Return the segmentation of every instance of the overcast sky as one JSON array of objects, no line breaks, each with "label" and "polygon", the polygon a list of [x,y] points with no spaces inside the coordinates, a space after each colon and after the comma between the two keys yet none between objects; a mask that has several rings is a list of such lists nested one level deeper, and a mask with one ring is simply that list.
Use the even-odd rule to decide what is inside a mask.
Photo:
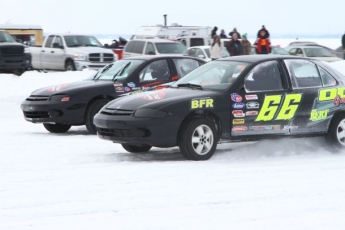
[{"label": "overcast sky", "polygon": [[22,24],[41,25],[45,33],[61,33],[65,32],[95,34],[133,34],[139,26],[163,24],[163,13],[168,15],[168,26],[172,23],[178,23],[182,25],[215,26],[228,32],[236,26],[240,33],[248,33],[249,37],[255,36],[255,34],[261,26],[265,25],[272,35],[277,34],[343,34],[345,30],[345,0],[332,0],[326,1],[316,0],[312,1],[302,0],[272,0],[260,1],[256,0],[230,1],[207,1],[203,4],[199,1],[176,0],[172,1],[154,0],[129,0],[125,1],[115,0],[34,0],[13,0],[7,1],[1,0],[0,24]]}]

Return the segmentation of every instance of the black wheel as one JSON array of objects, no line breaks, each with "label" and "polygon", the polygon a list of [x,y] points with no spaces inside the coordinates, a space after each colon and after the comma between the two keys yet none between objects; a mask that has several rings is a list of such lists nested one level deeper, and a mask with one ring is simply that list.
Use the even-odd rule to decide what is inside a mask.
[{"label": "black wheel", "polygon": [[86,113],[85,122],[85,123],[87,130],[92,134],[96,134],[97,132],[96,126],[93,123],[93,119],[94,117],[105,104],[107,104],[108,101],[104,100],[98,100],[93,102],[88,106]]},{"label": "black wheel", "polygon": [[47,130],[52,133],[64,133],[68,131],[71,127],[71,125],[61,124],[58,123],[54,124],[46,124],[44,123],[43,125],[46,129]]},{"label": "black wheel", "polygon": [[147,145],[143,145],[139,146],[126,144],[122,144],[122,147],[127,151],[133,153],[138,153],[145,152],[149,151],[152,147],[153,146]]},{"label": "black wheel", "polygon": [[325,136],[326,142],[329,146],[331,149],[336,151],[342,148],[345,148],[345,114],[340,114],[333,118],[333,120],[331,121],[327,135]]},{"label": "black wheel", "polygon": [[75,71],[75,67],[73,61],[70,61],[70,60],[66,62],[65,67],[65,71]]},{"label": "black wheel", "polygon": [[217,143],[217,132],[214,123],[209,120],[205,118],[196,118],[185,121],[183,125],[180,135],[179,146],[181,152],[186,159],[191,160],[206,160],[210,159],[213,155],[216,149]]}]

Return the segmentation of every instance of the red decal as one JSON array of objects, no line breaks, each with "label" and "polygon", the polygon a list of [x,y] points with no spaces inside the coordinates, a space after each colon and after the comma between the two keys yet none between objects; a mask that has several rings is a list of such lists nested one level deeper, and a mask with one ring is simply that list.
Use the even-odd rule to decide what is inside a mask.
[{"label": "red decal", "polygon": [[157,90],[159,91],[146,92],[139,94],[138,97],[145,100],[160,100],[164,98],[165,98],[165,92],[162,90]]},{"label": "red decal", "polygon": [[163,83],[163,81],[158,81],[156,82],[152,82],[141,86],[143,87],[147,87],[155,85],[158,85]]},{"label": "red decal", "polygon": [[232,131],[237,132],[241,132],[246,131],[249,129],[245,126],[236,126],[232,128]]}]

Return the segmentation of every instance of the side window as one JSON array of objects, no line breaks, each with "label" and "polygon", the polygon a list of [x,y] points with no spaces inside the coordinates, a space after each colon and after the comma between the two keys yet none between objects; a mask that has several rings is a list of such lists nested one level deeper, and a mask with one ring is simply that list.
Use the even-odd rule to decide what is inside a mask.
[{"label": "side window", "polygon": [[63,45],[62,38],[59,36],[55,36],[54,43],[57,43],[61,48]]},{"label": "side window", "polygon": [[322,85],[321,79],[318,72],[317,68],[315,64],[309,61],[305,60],[299,60],[287,59],[289,60],[284,60],[285,63],[289,72],[290,77],[294,88],[319,87],[317,86],[321,87]]},{"label": "side window", "polygon": [[131,52],[141,54],[143,53],[143,51],[145,43],[144,41],[135,41],[135,43],[134,44]]},{"label": "side window", "polygon": [[47,39],[46,44],[45,42],[45,47],[50,48],[52,46],[52,42],[54,37],[54,35],[50,35]]},{"label": "side window", "polygon": [[208,45],[204,43],[204,39],[202,38],[191,38],[190,41],[190,45],[191,47],[196,46],[201,46]]},{"label": "side window", "polygon": [[288,52],[292,55],[296,55],[297,49],[295,48],[292,49]]},{"label": "side window", "polygon": [[140,72],[139,77],[140,81],[147,81],[162,80],[167,81],[165,80],[170,80],[171,75],[169,69],[167,60],[163,59],[165,60],[158,60],[153,62],[149,64]]},{"label": "side window", "polygon": [[205,56],[202,50],[203,49],[197,48],[196,51],[196,57],[201,58],[205,58]]},{"label": "side window", "polygon": [[318,65],[318,67],[321,77],[324,88],[326,86],[333,86],[337,85],[337,81],[328,73],[320,67]]},{"label": "side window", "polygon": [[277,61],[266,61],[268,62],[261,63],[254,67],[248,74],[245,79],[244,85],[247,92],[256,91],[282,90],[283,89],[280,71],[279,69],[279,65]]},{"label": "side window", "polygon": [[146,51],[145,49],[145,54],[154,55],[155,55],[155,50],[153,44],[149,42],[148,44],[147,42]]},{"label": "side window", "polygon": [[296,50],[296,54],[301,55],[303,55],[303,53],[302,49],[299,48]]},{"label": "side window", "polygon": [[124,52],[132,52],[133,46],[133,45],[135,42],[136,41],[131,41],[127,43],[125,47]]},{"label": "side window", "polygon": [[196,48],[192,48],[188,50],[188,56],[196,57]]},{"label": "side window", "polygon": [[192,59],[182,58],[174,59],[173,60],[176,67],[179,78],[181,78],[185,76],[186,74],[199,67],[200,65],[201,64],[197,61]]}]

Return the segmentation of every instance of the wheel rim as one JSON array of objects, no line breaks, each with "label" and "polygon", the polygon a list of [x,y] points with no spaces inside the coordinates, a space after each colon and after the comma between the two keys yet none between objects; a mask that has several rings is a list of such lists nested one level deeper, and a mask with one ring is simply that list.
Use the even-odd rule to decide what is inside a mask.
[{"label": "wheel rim", "polygon": [[192,145],[195,152],[196,153],[199,155],[206,155],[211,149],[213,145],[214,139],[213,131],[212,130],[209,126],[205,125],[200,125],[193,131],[192,140]]},{"label": "wheel rim", "polygon": [[73,70],[73,66],[70,64],[68,64],[67,67],[67,71],[72,71]]},{"label": "wheel rim", "polygon": [[344,146],[345,146],[345,119],[341,120],[337,128],[337,138],[340,144]]}]

